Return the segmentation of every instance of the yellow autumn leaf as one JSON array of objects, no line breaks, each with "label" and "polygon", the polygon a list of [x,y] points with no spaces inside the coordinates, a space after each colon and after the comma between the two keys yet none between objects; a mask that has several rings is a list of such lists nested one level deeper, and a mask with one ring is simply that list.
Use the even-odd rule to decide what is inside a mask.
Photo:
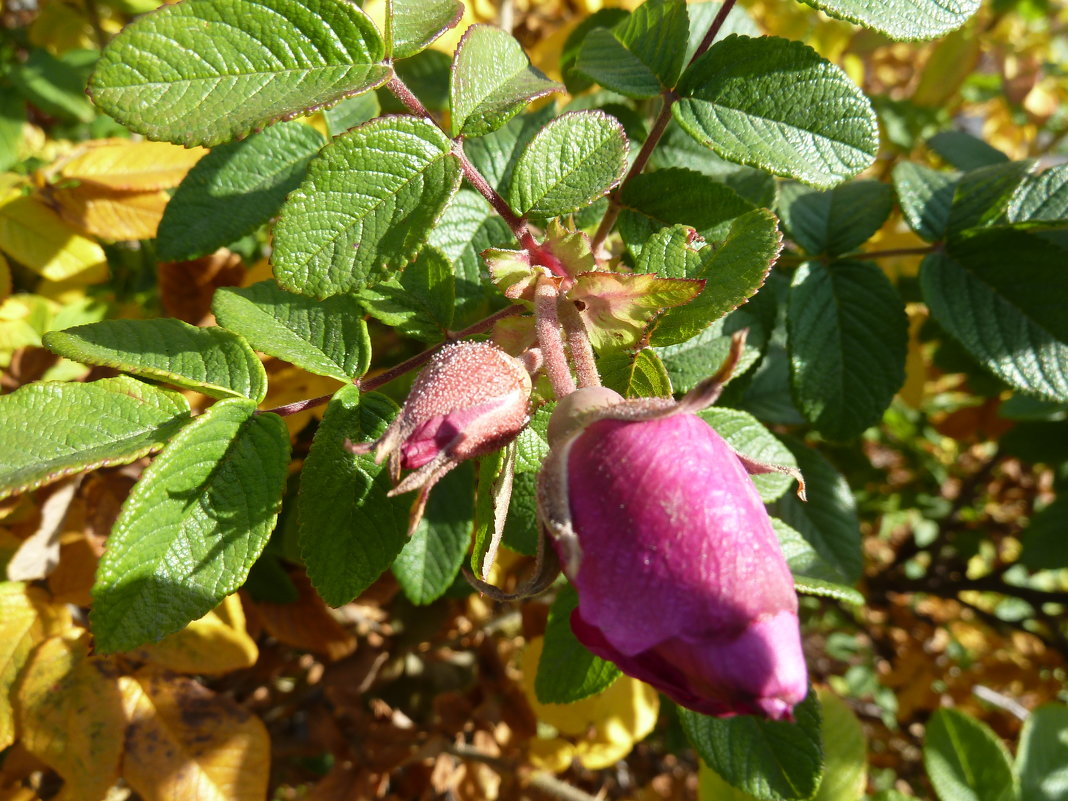
[{"label": "yellow autumn leaf", "polygon": [[88,49],[97,47],[98,43],[94,40],[93,32],[88,20],[80,6],[57,0],[41,0],[36,17],[29,27],[29,39],[32,44],[45,48],[56,55],[72,49]]},{"label": "yellow autumn leaf", "polygon": [[55,281],[77,278],[83,283],[99,283],[107,278],[107,262],[103,249],[99,244],[75,232],[49,207],[34,197],[20,196],[0,206],[0,249],[12,258],[47,279]]},{"label": "yellow autumn leaf", "polygon": [[922,342],[920,338],[920,331],[927,318],[927,310],[924,304],[910,303],[905,306],[909,322],[908,347],[905,368],[905,382],[897,394],[906,404],[915,409],[919,409],[924,401],[927,376],[927,361],[924,355]]},{"label": "yellow autumn leaf", "polygon": [[[543,645],[543,637],[530,640],[521,659],[522,688],[538,720],[553,727],[573,741],[575,758],[590,770],[605,768],[626,757],[635,745],[651,733],[656,724],[659,711],[659,695],[651,687],[626,675],[621,676],[608,688],[600,693],[570,704],[542,704],[536,698],[534,683]],[[536,766],[549,770],[557,769],[561,762],[558,748],[534,748],[530,754],[532,761],[542,757],[544,761]]]},{"label": "yellow autumn leaf", "polygon": [[981,38],[977,33],[974,19],[967,25],[949,34],[934,45],[921,74],[920,80],[912,96],[912,102],[920,107],[939,108],[951,103],[965,81],[974,70],[981,55]]},{"label": "yellow autumn leaf", "polygon": [[10,296],[12,289],[12,281],[10,267],[4,256],[0,253],[0,304]]},{"label": "yellow autumn leaf", "polygon": [[176,672],[212,675],[222,674],[253,666],[258,658],[258,649],[255,642],[246,631],[245,618],[239,597],[235,594],[224,599],[221,605],[203,617],[191,623],[184,629],[166,637],[161,641],[138,650],[136,656]]},{"label": "yellow autumn leaf", "polygon": [[154,668],[143,668],[134,674],[119,679],[124,707],[129,724],[122,774],[127,783],[146,801],[172,801],[176,799],[195,799],[199,801],[262,801],[267,795],[270,745],[267,731],[261,721],[229,698],[214,694],[192,679],[168,675]]},{"label": "yellow autumn leaf", "polygon": [[105,139],[87,142],[75,148],[61,166],[58,175],[63,178],[91,182],[114,190],[141,192],[175,188],[187,173],[208,151],[201,147],[187,148],[165,142],[137,141],[125,139]]},{"label": "yellow autumn leaf", "polygon": [[64,798],[73,801],[100,801],[118,778],[125,728],[121,696],[110,661],[89,655],[89,634],[83,630],[73,630],[63,635],[45,640],[33,652],[23,670],[15,698],[16,719],[22,745],[32,754],[55,770],[65,781]]},{"label": "yellow autumn leaf", "polygon": [[[268,359],[265,364],[269,380],[269,391],[263,402],[265,408],[274,408],[305,399],[333,393],[339,388],[339,383],[336,379],[313,374],[278,359]],[[325,407],[318,406],[283,418],[291,436],[294,436],[312,420],[321,418]]]},{"label": "yellow autumn leaf", "polygon": [[60,216],[73,227],[86,234],[108,240],[123,241],[155,238],[160,221],[170,197],[166,191],[158,190],[140,192],[118,191],[87,181],[74,186],[51,189],[49,194],[58,208]]},{"label": "yellow autumn leaf", "polygon": [[46,637],[58,633],[70,625],[70,616],[65,607],[50,606],[43,592],[22,582],[0,582],[0,752],[14,742],[14,720],[10,694],[19,673],[26,662],[34,645]]}]

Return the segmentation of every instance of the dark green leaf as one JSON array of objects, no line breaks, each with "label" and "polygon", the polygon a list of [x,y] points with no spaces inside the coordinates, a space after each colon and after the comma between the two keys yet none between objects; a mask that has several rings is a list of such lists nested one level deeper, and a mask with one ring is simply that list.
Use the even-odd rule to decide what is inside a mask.
[{"label": "dark green leaf", "polygon": [[810,690],[805,700],[794,709],[795,722],[778,722],[747,715],[730,718],[713,718],[685,709],[679,709],[680,720],[687,736],[702,759],[728,783],[764,801],[792,801],[809,798],[816,792],[822,774],[821,719],[819,705],[814,692]]},{"label": "dark green leaf", "polygon": [[955,168],[966,171],[999,164],[1009,161],[1008,156],[979,138],[962,131],[943,131],[931,137],[927,143],[942,159]]},{"label": "dark green leaf", "polygon": [[428,342],[442,341],[451,326],[454,310],[456,282],[452,266],[443,254],[435,248],[428,246],[422,249],[414,262],[407,266],[399,278],[394,278],[363,290],[357,296],[360,303],[375,318],[408,336]]},{"label": "dark green leaf", "polygon": [[626,398],[637,397],[669,397],[673,394],[671,384],[663,364],[655,352],[649,348],[644,348],[636,353],[624,352],[612,353],[599,358],[597,364],[604,386],[614,390]]},{"label": "dark green leaf", "polygon": [[771,522],[788,565],[795,579],[795,588],[798,593],[832,598],[854,605],[863,605],[864,596],[854,588],[844,584],[840,571],[832,564],[820,556],[815,549],[800,533],[779,519],[773,517]]},{"label": "dark green leaf", "polygon": [[97,60],[97,52],[88,50],[71,50],[57,57],[43,49],[33,48],[24,62],[16,61],[7,75],[22,96],[43,112],[63,119],[86,123],[92,121],[97,114],[83,92],[90,71]]},{"label": "dark green leaf", "polygon": [[803,0],[808,4],[825,12],[830,16],[850,21],[883,33],[895,40],[917,40],[937,38],[960,27],[979,8],[979,0],[884,0],[875,4],[864,0]]},{"label": "dark green leaf", "polygon": [[373,92],[363,94],[348,98],[331,107],[324,109],[323,114],[331,139],[374,118],[380,114],[381,109],[377,94]]},{"label": "dark green leaf", "polygon": [[984,724],[955,709],[942,708],[936,711],[928,721],[924,741],[924,761],[932,784],[941,801],[1013,801],[1016,796],[1009,754],[995,733]]},{"label": "dark green leaf", "polygon": [[[419,605],[429,604],[443,594],[457,577],[470,543],[474,510],[474,476],[469,462],[453,470],[431,491],[423,519],[416,530],[395,561],[392,568],[405,594],[412,603]],[[401,499],[411,500],[410,496]]]},{"label": "dark green leaf", "polygon": [[518,116],[488,135],[467,140],[463,144],[464,152],[479,171],[495,189],[502,193],[507,193],[515,166],[535,135],[554,118],[556,109],[551,102],[538,109]]},{"label": "dark green leaf", "polygon": [[[750,167],[745,167],[723,159],[711,150],[698,142],[678,126],[670,125],[654,152],[649,163],[657,169],[679,167],[703,173],[725,184],[754,206],[771,208],[775,206],[778,181],[765,171]],[[707,3],[717,7],[718,3]]]},{"label": "dark green leaf", "polygon": [[580,48],[574,69],[607,88],[633,98],[651,97],[674,86],[682,69],[685,50],[677,46],[679,42],[688,38],[689,24],[685,3],[681,0],[647,0],[611,31],[601,28],[590,31]]},{"label": "dark green leaf", "polygon": [[938,171],[925,166],[902,161],[893,169],[893,181],[904,216],[912,229],[927,242],[941,240],[945,235],[956,185],[960,177],[959,173]]},{"label": "dark green leaf", "polygon": [[275,126],[241,141],[215,148],[191,169],[167,205],[158,229],[157,250],[159,258],[165,260],[193,259],[211,253],[253,231],[276,215],[287,194],[299,185],[312,158],[323,144],[322,136],[313,128],[298,121]]},{"label": "dark green leaf", "polygon": [[743,310],[739,310],[717,321],[696,336],[682,343],[655,349],[663,363],[675,392],[687,392],[713,373],[729,354],[732,333],[743,328],[749,327],[745,348],[731,377],[731,381],[743,375],[759,360],[767,338],[758,322]]},{"label": "dark green leaf", "polygon": [[1020,801],[1065,801],[1068,797],[1068,706],[1058,703],[1048,703],[1032,711],[1024,724],[1014,769],[1020,789]]},{"label": "dark green leaf", "polygon": [[989,226],[1000,219],[1012,197],[1031,169],[1033,162],[1010,162],[974,169],[964,174],[956,184],[947,226],[950,233],[956,233],[972,227]]},{"label": "dark green leaf", "polygon": [[27,118],[26,103],[16,92],[2,92],[0,96],[0,170],[9,170],[17,161],[25,123]]},{"label": "dark green leaf", "polygon": [[778,208],[789,236],[808,254],[836,256],[852,252],[861,246],[882,227],[891,212],[893,204],[893,194],[889,185],[873,180],[862,180],[845,183],[831,190],[816,191],[795,183],[787,183],[780,187]]},{"label": "dark green leaf", "polygon": [[855,502],[848,484],[838,471],[819,452],[788,439],[785,444],[793,452],[799,468],[806,480],[808,502],[803,502],[790,492],[774,504],[773,513],[798,532],[812,545],[818,555],[838,570],[844,583],[851,584],[859,579],[862,567],[861,537]]},{"label": "dark green leaf", "polygon": [[613,663],[602,659],[589,652],[573,634],[570,623],[571,612],[578,606],[577,592],[568,584],[561,588],[550,609],[543,646],[534,685],[538,702],[545,704],[560,704],[571,703],[604,691],[619,677],[620,671]]},{"label": "dark green leaf", "polygon": [[283,420],[274,414],[254,415],[255,403],[245,399],[221,400],[181,431],[155,460],[134,487],[109,537],[93,588],[92,629],[100,652],[122,651],[159,639],[203,616],[242,585],[275,525],[289,461],[289,437]]},{"label": "dark green leaf", "polygon": [[715,44],[686,70],[679,85],[680,100],[671,108],[676,121],[693,137],[730,161],[749,164],[820,187],[831,187],[872,164],[879,145],[876,118],[868,100],[843,71],[801,43],[774,37],[756,38],[733,36]]},{"label": "dark green leaf", "polygon": [[[736,452],[761,462],[796,467],[796,459],[787,447],[750,414],[741,410],[713,407],[698,413],[700,417],[712,426],[716,431]],[[763,501],[772,502],[782,496],[794,483],[794,479],[782,473],[766,473],[751,477]]]},{"label": "dark green leaf", "polygon": [[[689,253],[686,257],[686,269],[691,271],[683,277],[702,279],[706,283],[699,296],[687,305],[666,311],[659,319],[649,342],[656,346],[679,344],[698,334],[712,322],[742,305],[759,290],[778,256],[782,242],[775,215],[766,209],[756,209],[734,219],[724,241],[713,246],[707,246],[698,251],[696,263]],[[674,253],[668,254],[658,247],[653,252],[653,258],[647,260],[645,247],[638,261],[649,269],[655,268],[655,258],[662,253],[673,278],[679,258],[677,240],[673,246]]]},{"label": "dark green leaf", "polygon": [[538,520],[536,491],[537,477],[536,471],[515,474],[511,501],[505,525],[503,541],[504,545],[515,552],[528,556],[535,556],[537,549],[538,528],[540,524]]},{"label": "dark green leaf", "polygon": [[726,237],[733,219],[753,210],[753,205],[743,199],[729,187],[705,175],[687,169],[673,168],[637,175],[624,184],[619,198],[623,209],[618,226],[625,244],[637,256],[647,240],[663,228],[677,224],[687,225],[695,229],[700,236],[709,241],[717,241]]},{"label": "dark green leaf", "polygon": [[360,306],[351,296],[336,296],[320,302],[307,297],[286,292],[269,280],[244,288],[222,288],[215,293],[212,309],[220,324],[241,335],[257,350],[284,360],[316,374],[330,376],[346,383],[364,374],[369,366],[371,345]]},{"label": "dark green leaf", "polygon": [[396,412],[394,404],[383,396],[371,392],[362,396],[356,386],[346,386],[337,392],[327,407],[302,471],[298,506],[301,552],[312,584],[327,603],[337,607],[347,603],[364,591],[387,569],[407,542],[409,499],[386,497],[392,486],[386,466],[376,464],[372,454],[355,456],[346,449],[346,442],[363,443],[379,437]]},{"label": "dark green leaf", "polygon": [[575,64],[586,36],[596,28],[611,28],[626,18],[629,12],[621,8],[602,8],[581,20],[570,33],[564,44],[560,58],[560,71],[569,93],[575,96],[592,86],[593,82],[575,70]]},{"label": "dark green leaf", "polygon": [[801,412],[820,432],[833,439],[849,439],[878,422],[903,382],[909,325],[902,300],[885,274],[872,262],[839,261],[828,265],[818,262],[806,262],[796,272],[790,294],[787,319],[793,395]]},{"label": "dark green leaf", "polygon": [[1068,164],[1061,164],[1049,168],[1038,176],[1027,176],[1011,200],[1007,212],[1009,222],[1040,221],[1056,222],[1068,220]]},{"label": "dark green leaf", "polygon": [[384,45],[374,25],[355,4],[339,0],[185,0],[142,16],[126,27],[106,48],[88,86],[94,101],[106,112],[138,133],[187,145],[214,145],[238,138],[278,120],[290,118],[376,87],[389,78],[390,68],[378,63],[384,56]]},{"label": "dark green leaf", "polygon": [[555,403],[550,403],[541,407],[532,415],[529,423],[520,433],[516,440],[517,455],[516,466],[516,473],[532,472],[536,473],[540,470],[544,458],[548,455],[549,449],[547,435],[548,425]]},{"label": "dark green leaf", "polygon": [[935,319],[993,374],[1016,388],[1056,401],[1068,400],[1068,314],[1068,273],[1063,268],[1063,252],[1040,238],[1020,231],[990,229],[977,231],[954,244],[950,252],[927,255],[919,274],[924,297]]},{"label": "dark green leaf", "polygon": [[0,498],[35,488],[72,474],[107,466],[126,464],[161,448],[189,419],[189,405],[179,393],[155,388],[131,378],[123,376],[87,383],[40,382],[25,385],[0,398]]},{"label": "dark green leaf", "polygon": [[57,354],[82,363],[112,367],[136,375],[195,390],[217,398],[244,396],[259,402],[266,395],[267,379],[263,366],[245,340],[235,334],[218,327],[199,328],[170,317],[144,320],[119,319],[102,321],[47,333],[43,338],[44,345]]},{"label": "dark green leaf", "polygon": [[1061,496],[1033,516],[1022,536],[1022,548],[1019,559],[1022,564],[1033,570],[1055,570],[1068,568],[1068,497]]},{"label": "dark green leaf", "polygon": [[588,205],[611,190],[622,178],[627,168],[628,143],[621,124],[609,115],[595,111],[575,111],[559,116],[539,131],[516,164],[510,185],[509,202],[512,208],[520,214],[532,214],[539,217],[552,217],[571,212]]},{"label": "dark green leaf", "polygon": [[460,21],[464,8],[463,4],[457,0],[389,0],[391,11],[388,24],[392,58],[401,59],[410,57],[421,51]]},{"label": "dark green leaf", "polygon": [[546,94],[563,90],[562,85],[550,80],[532,66],[521,46],[511,35],[495,27],[480,24],[469,27],[457,48],[450,87],[451,136],[482,136],[499,128],[533,100]]},{"label": "dark green leaf", "polygon": [[459,186],[460,168],[447,137],[430,121],[410,117],[381,117],[333,139],[310,165],[305,181],[286,201],[275,232],[274,266],[277,280],[288,289],[321,298],[366,287],[407,263],[417,253],[429,230]]}]

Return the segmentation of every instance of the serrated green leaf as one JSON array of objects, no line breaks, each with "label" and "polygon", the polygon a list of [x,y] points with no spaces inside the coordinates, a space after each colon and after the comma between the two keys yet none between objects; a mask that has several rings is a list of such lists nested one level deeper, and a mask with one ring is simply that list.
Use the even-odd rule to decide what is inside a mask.
[{"label": "serrated green leaf", "polygon": [[455,298],[455,279],[452,266],[443,254],[435,248],[428,246],[422,249],[414,262],[407,266],[400,276],[360,291],[356,297],[367,312],[380,321],[413,338],[428,342],[438,342],[444,339],[452,323]]},{"label": "serrated green leaf", "polygon": [[612,662],[601,659],[586,649],[572,632],[570,621],[571,612],[578,606],[578,596],[572,585],[568,584],[561,588],[549,611],[543,647],[534,684],[537,700],[544,704],[560,704],[571,703],[604,691],[622,674]]},{"label": "serrated green leaf", "polygon": [[658,355],[651,348],[644,348],[636,353],[624,352],[610,353],[597,360],[597,364],[604,386],[614,390],[626,398],[637,397],[672,397],[672,388],[666,370]]},{"label": "serrated green leaf", "polygon": [[517,116],[500,128],[485,136],[463,141],[464,151],[472,163],[494,188],[506,195],[515,166],[537,133],[554,118],[556,110],[554,104],[550,102],[533,111]]},{"label": "serrated green leaf", "polygon": [[221,325],[241,335],[257,350],[292,363],[310,372],[348,382],[362,375],[369,366],[371,346],[360,306],[352,296],[337,296],[320,301],[284,291],[273,281],[267,280],[242,288],[222,288],[216,291],[211,308]]},{"label": "serrated green leaf", "polygon": [[533,413],[527,426],[523,429],[515,440],[517,452],[516,465],[516,473],[532,472],[536,473],[541,469],[542,463],[549,452],[549,448],[547,436],[548,425],[555,403],[550,403],[541,407]]},{"label": "serrated green leaf", "polygon": [[757,167],[827,189],[872,164],[879,145],[875,113],[866,97],[842,70],[799,42],[773,37],[756,38],[733,36],[715,44],[687,69],[678,85],[680,100],[672,106],[673,116],[690,135],[728,160]]},{"label": "serrated green leaf", "polygon": [[464,8],[463,4],[457,0],[389,0],[390,10],[388,17],[389,38],[392,58],[397,59],[409,58],[421,51],[460,21]]},{"label": "serrated green leaf", "polygon": [[267,380],[264,368],[247,342],[235,334],[218,327],[198,328],[171,317],[143,320],[107,320],[47,333],[43,338],[44,345],[58,355],[86,364],[108,366],[139,376],[169,383],[182,388],[192,389],[217,398],[248,397],[259,403],[266,394]]},{"label": "serrated green leaf", "polygon": [[637,256],[648,239],[663,228],[677,224],[687,225],[695,229],[700,236],[709,241],[716,241],[726,237],[733,220],[755,208],[726,185],[700,173],[680,168],[672,168],[637,175],[626,182],[621,191],[619,200],[622,207],[619,223],[620,233],[629,250]]},{"label": "serrated green leaf", "polygon": [[796,458],[798,467],[806,480],[808,502],[803,502],[790,492],[775,502],[771,511],[789,526],[799,532],[821,558],[837,569],[843,582],[851,585],[859,579],[862,569],[861,536],[855,501],[848,485],[840,473],[817,451],[788,439],[785,443]]},{"label": "serrated green leaf", "polygon": [[479,24],[468,27],[457,49],[450,84],[451,136],[481,136],[498,129],[533,100],[546,94],[564,90],[562,85],[550,80],[531,64],[521,45],[510,34],[493,26]]},{"label": "serrated green leaf", "polygon": [[537,551],[538,530],[540,525],[538,518],[537,503],[537,472],[532,472],[516,473],[513,485],[512,496],[504,530],[503,545],[516,552],[528,556],[535,556]]},{"label": "serrated green leaf", "polygon": [[332,140],[310,164],[305,181],[288,197],[275,230],[274,266],[277,279],[286,289],[320,298],[351,291],[370,285],[407,263],[424,243],[429,229],[459,187],[461,172],[447,137],[432,122],[412,117],[385,117],[374,120]]},{"label": "serrated green leaf", "polygon": [[945,236],[955,189],[960,173],[938,171],[925,166],[908,162],[901,162],[893,169],[893,181],[902,211],[910,227],[921,237],[927,241],[937,241]]},{"label": "serrated green leaf", "polygon": [[376,117],[381,113],[381,108],[377,93],[370,92],[344,99],[337,104],[325,109],[323,114],[331,139]]},{"label": "serrated green leaf", "polygon": [[[723,159],[711,150],[695,140],[677,125],[670,125],[654,151],[649,164],[656,169],[679,167],[703,173],[728,186],[753,206],[771,208],[775,206],[778,183],[774,177],[765,171],[751,167],[746,167]],[[718,3],[712,2],[705,4],[719,7]]]},{"label": "serrated green leaf", "polygon": [[[782,247],[782,238],[775,215],[767,209],[756,209],[734,219],[724,240],[714,246],[707,246],[698,251],[696,260],[686,254],[684,267],[677,252],[668,255],[658,243],[652,255],[659,256],[662,252],[669,270],[685,269],[690,271],[686,276],[706,281],[703,290],[692,302],[678,309],[670,309],[660,317],[650,339],[651,345],[660,346],[679,344],[701,333],[711,323],[746,303],[764,283]],[[645,247],[638,262],[652,268],[655,262],[645,259]],[[680,243],[677,238],[671,246],[676,250]]]},{"label": "serrated green leaf", "polygon": [[647,0],[611,30],[600,28],[589,31],[581,46],[573,69],[607,88],[633,98],[651,97],[674,86],[682,69],[685,50],[677,46],[679,42],[689,37],[689,22],[685,3],[681,0]]},{"label": "serrated green leaf", "polygon": [[828,265],[818,262],[805,262],[795,274],[790,294],[787,318],[791,364],[791,385],[799,410],[827,437],[841,440],[855,436],[878,421],[903,383],[909,324],[900,297],[884,273],[872,262],[839,261]]},{"label": "serrated green leaf", "polygon": [[1032,711],[1023,725],[1014,771],[1020,790],[1020,801],[1065,801],[1068,797],[1068,706],[1057,703],[1048,703]]},{"label": "serrated green leaf", "polygon": [[583,19],[572,29],[564,43],[560,57],[560,72],[568,91],[572,96],[576,96],[592,86],[593,82],[575,70],[576,61],[586,38],[590,32],[597,28],[609,29],[626,18],[630,13],[622,8],[601,8]]},{"label": "serrated green leaf", "polygon": [[990,229],[977,231],[958,242],[947,252],[928,255],[921,266],[920,279],[924,297],[935,319],[987,369],[1012,386],[1053,401],[1068,401],[1068,319],[1063,310],[1068,307],[1068,275],[1063,268],[1063,251],[1039,237],[1020,231]]},{"label": "serrated green leaf", "polygon": [[483,282],[483,268],[479,255],[488,248],[514,242],[514,238],[506,223],[491,208],[482,196],[470,189],[460,189],[429,233],[428,244],[440,250],[453,265],[455,280],[455,307],[452,324],[460,327],[485,314],[486,298]]},{"label": "serrated green leaf", "polygon": [[1030,221],[1057,222],[1068,220],[1068,164],[1061,164],[1049,168],[1037,176],[1027,176],[1012,198],[1006,211],[1008,220],[1013,223]]},{"label": "serrated green leaf", "polygon": [[766,334],[758,321],[743,310],[739,310],[717,321],[696,336],[676,345],[655,348],[656,353],[660,356],[675,392],[687,392],[714,372],[730,354],[731,334],[743,328],[749,328],[744,350],[728,382],[742,376],[759,360],[766,343]]},{"label": "serrated green leaf", "polygon": [[245,398],[219,401],[178,434],[148,468],[131,493],[109,537],[92,592],[94,600],[90,620],[99,651],[120,651],[158,640],[206,614],[242,585],[264,546],[276,521],[289,461],[289,435],[282,419],[272,414],[255,415],[255,404]]},{"label": "serrated green leaf", "polygon": [[313,128],[300,122],[290,122],[277,125],[244,140],[215,148],[191,169],[167,205],[159,226],[157,238],[157,254],[161,260],[185,260],[207,255],[253,231],[276,215],[287,194],[299,185],[312,158],[323,144],[322,136]]},{"label": "serrated green leaf", "polygon": [[[416,605],[429,604],[443,594],[456,578],[470,544],[474,511],[474,476],[470,463],[464,463],[455,469],[441,480],[431,492],[423,519],[394,562],[392,569],[408,599]],[[410,501],[410,497],[402,496],[402,500]]]},{"label": "serrated green leaf", "polygon": [[730,718],[713,718],[685,709],[679,708],[680,720],[688,738],[704,761],[731,785],[765,801],[792,801],[811,797],[816,791],[822,775],[821,718],[819,704],[814,692],[810,690],[805,700],[794,708],[795,722],[771,721],[747,715]]},{"label": "serrated green leaf", "polygon": [[591,203],[606,194],[620,182],[627,168],[628,141],[621,125],[612,117],[599,111],[575,111],[559,116],[539,131],[516,164],[508,196],[511,207],[519,214],[532,214],[539,217],[553,217],[574,211]]},{"label": "serrated green leaf", "polygon": [[342,0],[184,0],[140,17],[124,29],[105,50],[89,83],[89,93],[99,107],[137,133],[186,145],[215,145],[245,136],[251,131],[372,89],[390,78],[390,69],[381,64],[385,47],[374,25],[356,5]]},{"label": "serrated green leaf", "polygon": [[941,801],[1012,801],[1016,796],[1009,754],[997,735],[984,724],[955,709],[942,708],[934,712],[927,724],[923,748],[925,765],[932,784]]},{"label": "serrated green leaf", "polygon": [[865,600],[863,595],[853,587],[846,585],[837,567],[821,557],[814,548],[798,531],[779,519],[772,517],[771,522],[788,565],[794,578],[795,590],[801,594],[830,598],[854,605],[863,605]]},{"label": "serrated green leaf", "polygon": [[892,39],[900,41],[911,41],[937,38],[960,27],[979,8],[979,0],[890,0],[886,2],[873,3],[862,0],[803,0],[807,4],[819,9],[833,17],[850,21],[883,33]]},{"label": "serrated green leaf", "polygon": [[852,252],[861,246],[882,227],[891,212],[893,204],[893,194],[889,185],[873,180],[851,181],[829,190],[817,191],[795,183],[787,183],[780,187],[778,208],[788,235],[808,254],[836,256]]},{"label": "serrated green leaf", "polygon": [[298,505],[301,553],[312,584],[327,603],[335,607],[347,603],[364,591],[387,569],[407,542],[409,500],[405,498],[387,498],[392,485],[385,465],[376,465],[372,454],[355,456],[345,448],[346,442],[363,443],[379,437],[396,412],[395,404],[375,392],[362,395],[355,386],[346,386],[337,392],[327,407],[302,471]]},{"label": "serrated green leaf", "polygon": [[938,133],[928,139],[927,143],[942,159],[955,168],[966,171],[999,164],[1010,161],[1006,154],[979,138],[963,131],[950,130]]},{"label": "serrated green leaf", "polygon": [[952,234],[974,227],[991,225],[1001,218],[1010,200],[1029,172],[1034,161],[1004,163],[978,168],[965,173],[956,184],[947,224],[948,231]]},{"label": "serrated green leaf", "polygon": [[16,60],[6,73],[7,77],[23,97],[45,113],[65,120],[86,123],[91,122],[97,114],[84,94],[85,83],[93,66],[97,61],[98,54],[92,50],[71,50],[57,56],[41,48],[32,48],[24,61]]},{"label": "serrated green leaf", "polygon": [[[735,409],[712,407],[697,413],[737,452],[760,462],[796,467],[796,460],[790,450],[749,413]],[[795,481],[789,476],[778,472],[750,476],[764,502],[771,502],[782,496]]]},{"label": "serrated green leaf", "polygon": [[0,499],[50,483],[72,474],[107,466],[126,464],[161,448],[189,419],[189,404],[179,393],[156,388],[131,378],[121,376],[88,383],[40,382],[25,385],[0,398]]}]

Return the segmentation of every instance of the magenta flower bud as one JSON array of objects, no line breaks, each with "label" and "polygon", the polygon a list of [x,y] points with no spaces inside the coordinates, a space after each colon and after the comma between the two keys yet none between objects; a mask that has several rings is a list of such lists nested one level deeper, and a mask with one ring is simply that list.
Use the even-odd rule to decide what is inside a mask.
[{"label": "magenta flower bud", "polygon": [[366,452],[374,448],[377,463],[389,456],[391,473],[398,478],[402,469],[414,470],[389,493],[395,495],[418,489],[419,493],[413,506],[410,527],[413,531],[421,517],[428,493],[435,483],[461,461],[494,451],[511,441],[526,425],[531,379],[523,363],[490,343],[463,341],[445,346],[434,356],[415,381],[399,414],[376,442],[354,446],[355,452]]},{"label": "magenta flower bud", "polygon": [[570,620],[574,633],[592,652],[617,664],[624,672],[653,685],[684,707],[709,715],[755,714],[785,720],[807,693],[807,673],[801,646],[794,584],[764,506],[740,458],[706,422],[668,399],[625,401],[605,407],[602,389],[588,404],[577,398],[561,409],[567,420],[551,422],[559,437],[539,479],[539,505],[566,572],[578,592],[579,603]]}]

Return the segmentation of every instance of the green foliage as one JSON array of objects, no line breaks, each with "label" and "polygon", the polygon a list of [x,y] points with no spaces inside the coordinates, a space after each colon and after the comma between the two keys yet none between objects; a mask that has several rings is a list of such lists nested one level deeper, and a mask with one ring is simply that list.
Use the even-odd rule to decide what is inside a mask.
[{"label": "green foliage", "polygon": [[380,321],[397,329],[406,335],[423,341],[436,342],[444,338],[451,325],[455,309],[456,282],[452,267],[447,258],[436,248],[429,246],[422,249],[417,257],[400,276],[361,291],[357,296],[366,311]]},{"label": "green foliage", "polygon": [[1021,736],[1014,771],[1021,801],[1063,801],[1068,795],[1068,785],[1065,780],[1068,763],[1068,707],[1062,704],[1046,704],[1034,710],[1025,722]]},{"label": "green foliage", "polygon": [[44,345],[55,353],[80,362],[111,367],[150,379],[164,381],[183,388],[198,390],[213,397],[248,397],[258,402],[265,396],[267,386],[264,368],[246,341],[234,333],[221,328],[198,328],[176,319],[159,318],[148,320],[107,320],[48,333],[43,339]]},{"label": "green foliage", "polygon": [[[796,461],[792,453],[752,415],[740,410],[714,407],[700,412],[699,416],[711,425],[735,451],[757,461],[772,464],[796,467]],[[794,481],[790,476],[779,473],[753,475],[753,481],[765,502],[772,502],[782,496]]]},{"label": "green foliage", "polygon": [[456,25],[459,21],[463,12],[463,4],[456,0],[390,0],[391,12],[387,19],[387,54],[396,59],[408,58],[417,54],[439,37],[444,31]]},{"label": "green foliage", "polygon": [[893,39],[902,40],[928,39],[943,35],[961,26],[978,8],[979,0],[951,0],[947,3],[934,0],[893,0],[877,4],[866,3],[861,0],[804,0],[811,5],[834,17],[851,21],[885,34]]},{"label": "green foliage", "polygon": [[255,404],[248,399],[222,400],[176,435],[135,486],[112,532],[93,587],[92,623],[98,649],[105,652],[121,651],[162,638],[207,613],[243,584],[275,525],[289,460],[288,436],[282,420],[274,415],[254,415]]},{"label": "green foliage", "polygon": [[779,209],[787,234],[809,255],[839,256],[853,252],[869,239],[883,226],[892,209],[893,195],[891,187],[871,179],[846,183],[827,191],[817,192],[801,185],[789,183],[781,185],[779,191]]},{"label": "green foliage", "polygon": [[603,660],[589,652],[576,638],[570,626],[570,616],[577,607],[579,599],[573,587],[569,584],[561,587],[550,609],[543,647],[535,680],[535,690],[539,703],[571,703],[606,690],[619,677],[620,671],[613,663]]},{"label": "green foliage", "polygon": [[339,0],[190,0],[165,7],[130,24],[104,52],[88,86],[92,98],[102,109],[138,133],[187,145],[216,145],[238,138],[278,120],[290,118],[376,87],[389,78],[389,68],[377,63],[384,57],[384,45],[373,24],[356,5]]},{"label": "green foliage", "polygon": [[932,783],[941,801],[1009,801],[1017,797],[1009,754],[997,736],[984,724],[954,709],[940,709],[933,714],[927,725],[924,743],[924,761]]},{"label": "green foliage", "polygon": [[673,393],[669,377],[659,356],[650,348],[644,348],[633,353],[625,352],[612,353],[599,359],[598,366],[604,386],[614,390],[624,397],[668,397]]}]

